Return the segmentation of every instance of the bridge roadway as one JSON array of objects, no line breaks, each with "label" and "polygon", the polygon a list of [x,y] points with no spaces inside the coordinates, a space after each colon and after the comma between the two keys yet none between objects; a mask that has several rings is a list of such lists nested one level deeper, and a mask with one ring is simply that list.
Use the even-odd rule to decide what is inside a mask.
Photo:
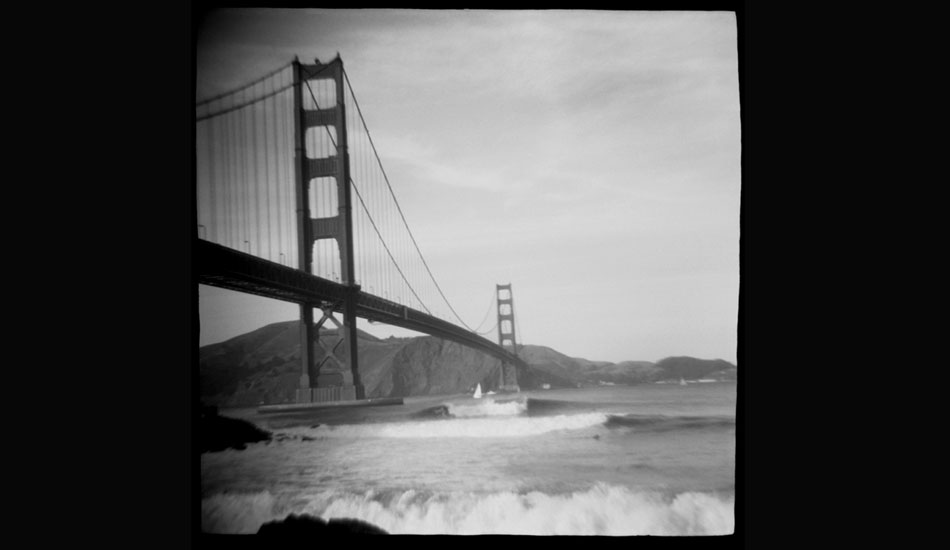
[{"label": "bridge roadway", "polygon": [[351,287],[198,238],[192,252],[194,273],[199,283],[258,295],[269,298],[320,307],[329,302],[334,311],[342,312],[343,301],[348,292],[357,292],[356,316],[405,328],[450,340],[483,352],[511,364],[526,366],[522,360],[497,344],[463,328],[420,311],[362,291],[359,286]]}]

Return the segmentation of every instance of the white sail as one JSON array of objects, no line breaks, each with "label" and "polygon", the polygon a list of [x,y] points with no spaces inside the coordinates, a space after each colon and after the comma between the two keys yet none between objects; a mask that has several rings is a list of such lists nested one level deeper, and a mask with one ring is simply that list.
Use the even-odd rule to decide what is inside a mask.
[{"label": "white sail", "polygon": [[482,393],[480,383],[477,386],[474,394],[473,397],[477,399],[482,397]]}]

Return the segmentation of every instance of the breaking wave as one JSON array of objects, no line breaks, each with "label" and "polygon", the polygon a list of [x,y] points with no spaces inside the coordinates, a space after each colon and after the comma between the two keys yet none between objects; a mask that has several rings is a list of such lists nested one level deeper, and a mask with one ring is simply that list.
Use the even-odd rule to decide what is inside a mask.
[{"label": "breaking wave", "polygon": [[482,400],[471,402],[454,403],[450,402],[427,408],[417,412],[413,416],[417,418],[464,418],[494,416],[548,416],[581,411],[590,412],[600,407],[592,403],[526,398],[500,401],[490,398],[483,398]]},{"label": "breaking wave", "polygon": [[349,437],[412,438],[441,438],[456,437],[471,438],[516,437],[536,435],[557,431],[582,429],[603,424],[607,419],[607,414],[595,413],[541,417],[504,416],[500,411],[485,417],[454,418],[429,421],[328,426],[323,425],[308,431],[310,435],[320,438]]},{"label": "breaking wave", "polygon": [[415,418],[447,418],[451,416],[448,406],[444,404],[427,408],[410,415]]},{"label": "breaking wave", "polygon": [[512,401],[503,403],[465,404],[445,404],[418,412],[415,416],[426,420],[384,423],[329,425],[316,425],[309,428],[301,427],[286,428],[275,435],[277,442],[289,438],[306,441],[315,438],[361,438],[365,437],[390,438],[500,438],[531,436],[560,431],[576,430],[599,426],[611,429],[628,429],[636,433],[702,429],[735,429],[735,418],[726,416],[672,416],[632,414],[624,415],[591,412],[587,413],[534,416],[523,414],[531,405],[523,402]]},{"label": "breaking wave", "polygon": [[428,493],[411,490],[358,494],[330,491],[311,496],[302,504],[291,507],[280,503],[269,493],[214,495],[202,501],[202,531],[210,533],[255,533],[265,522],[282,519],[292,513],[306,513],[327,520],[335,518],[353,518],[368,522],[394,534],[513,534],[536,535],[726,535],[734,532],[734,496],[696,492],[665,495],[655,492],[636,492],[626,488],[600,483],[587,490],[563,494],[501,492],[488,494],[462,493]]},{"label": "breaking wave", "polygon": [[480,417],[491,416],[516,416],[524,413],[527,409],[527,404],[523,401],[517,401],[497,402],[490,400],[485,400],[481,402],[472,404],[447,404],[448,413],[452,416],[458,418]]}]

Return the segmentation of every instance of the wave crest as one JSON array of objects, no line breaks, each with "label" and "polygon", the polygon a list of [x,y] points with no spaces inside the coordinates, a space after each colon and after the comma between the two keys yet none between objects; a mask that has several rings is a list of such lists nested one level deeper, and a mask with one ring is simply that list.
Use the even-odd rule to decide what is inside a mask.
[{"label": "wave crest", "polygon": [[331,491],[312,496],[301,511],[278,511],[272,496],[267,492],[250,495],[216,495],[202,502],[202,529],[207,532],[256,533],[263,523],[294,513],[306,513],[325,519],[353,518],[368,522],[394,534],[460,534],[587,535],[721,535],[734,533],[734,497],[696,492],[684,492],[671,497],[655,492],[637,492],[626,488],[599,483],[588,490],[552,496],[538,491],[525,493],[503,492],[487,494],[463,493],[442,493],[430,494],[414,491],[356,494]]},{"label": "wave crest", "polygon": [[380,423],[329,425],[307,427],[288,427],[275,434],[275,440],[325,438],[499,438],[530,436],[559,431],[584,429],[600,425],[609,429],[626,429],[638,432],[664,432],[678,430],[711,429],[735,429],[735,418],[727,416],[672,416],[635,414],[619,415],[595,412],[537,416],[522,414],[530,410],[531,404],[519,400],[501,403],[459,404],[447,403],[421,411],[415,414],[418,421]]},{"label": "wave crest", "polygon": [[497,402],[487,399],[473,404],[451,403],[446,404],[447,409],[449,414],[457,418],[481,417],[492,416],[516,416],[524,413],[527,409],[527,405],[525,401],[515,401]]},{"label": "wave crest", "polygon": [[321,438],[356,437],[404,438],[449,438],[453,437],[470,438],[519,437],[537,435],[556,431],[581,429],[603,424],[607,419],[607,415],[599,413],[564,415],[545,417],[481,417],[409,422],[328,426],[321,426],[310,431],[311,435]]}]

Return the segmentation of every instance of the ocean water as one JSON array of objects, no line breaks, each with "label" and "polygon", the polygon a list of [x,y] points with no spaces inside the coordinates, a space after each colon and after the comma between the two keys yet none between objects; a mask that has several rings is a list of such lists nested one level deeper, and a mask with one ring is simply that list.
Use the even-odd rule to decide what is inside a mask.
[{"label": "ocean water", "polygon": [[248,420],[275,434],[275,441],[201,455],[201,529],[209,533],[256,533],[263,523],[302,512],[323,518],[358,518],[396,534],[657,535],[720,535],[734,533],[736,382],[671,385],[610,386],[586,389],[536,391],[473,398],[465,395],[406,398],[404,405],[315,410],[303,413],[261,414],[254,409],[224,410],[220,414]]}]

